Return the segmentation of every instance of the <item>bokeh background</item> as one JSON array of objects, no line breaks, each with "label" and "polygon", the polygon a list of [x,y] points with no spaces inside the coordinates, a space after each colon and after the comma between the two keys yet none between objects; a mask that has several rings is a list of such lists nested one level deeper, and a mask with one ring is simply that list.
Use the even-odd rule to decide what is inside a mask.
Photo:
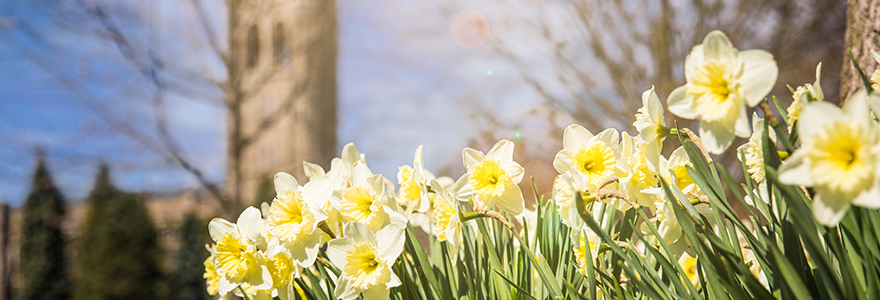
[{"label": "bokeh background", "polygon": [[[78,286],[75,268],[91,212],[88,204],[100,202],[101,188],[132,194],[152,223],[159,246],[160,274],[173,283],[184,268],[201,268],[201,264],[184,263],[186,243],[202,245],[206,236],[183,237],[184,224],[204,222],[214,215],[234,219],[243,207],[273,199],[270,177],[277,171],[291,172],[304,182],[302,160],[326,166],[347,142],[355,143],[373,171],[395,181],[398,166],[412,163],[414,149],[424,144],[425,167],[437,174],[456,178],[462,174],[461,148],[472,147],[485,151],[503,137],[517,142],[516,157],[543,193],[549,193],[555,173],[551,164],[566,126],[578,122],[594,132],[610,127],[629,132],[643,92],[655,85],[661,100],[684,81],[683,58],[710,30],[722,29],[739,49],[763,48],[773,54],[781,71],[773,93],[786,105],[792,98],[786,87],[813,83],[816,65],[822,62],[822,86],[828,100],[837,102],[846,26],[847,1],[831,0],[604,1],[592,0],[395,0],[166,0],[144,1],[70,0],[7,0],[0,3],[0,198],[3,202],[1,299],[19,299],[23,292],[19,260],[23,207],[45,179],[34,174],[43,165],[63,204],[56,223],[67,249],[62,260],[71,286]],[[155,295],[180,295],[171,283]],[[194,260],[204,259],[208,253],[196,248]],[[729,153],[718,160],[737,162]],[[105,188],[98,178],[113,184]]]}]

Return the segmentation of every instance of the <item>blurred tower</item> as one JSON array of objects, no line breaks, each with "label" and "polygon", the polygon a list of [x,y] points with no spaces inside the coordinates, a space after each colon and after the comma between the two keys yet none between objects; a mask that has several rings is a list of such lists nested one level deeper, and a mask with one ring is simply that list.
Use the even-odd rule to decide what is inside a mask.
[{"label": "blurred tower", "polygon": [[327,168],[336,151],[336,74],[337,32],[335,0],[227,0],[229,5],[229,25],[230,57],[226,60],[231,89],[226,91],[229,100],[238,103],[231,106],[228,125],[230,141],[227,187],[240,203],[251,204],[261,177],[271,176],[280,171],[289,172],[302,181],[306,180],[302,167],[302,161],[317,163]]}]

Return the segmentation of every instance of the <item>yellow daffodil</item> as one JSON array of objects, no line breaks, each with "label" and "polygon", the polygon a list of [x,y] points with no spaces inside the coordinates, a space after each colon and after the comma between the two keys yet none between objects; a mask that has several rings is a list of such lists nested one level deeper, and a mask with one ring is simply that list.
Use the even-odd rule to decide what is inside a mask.
[{"label": "yellow daffodil", "polygon": [[[834,227],[843,217],[851,205],[875,209],[880,208],[880,187],[878,175],[880,159],[880,135],[876,124],[870,117],[867,102],[868,94],[864,91],[859,91],[847,101],[842,110],[827,102],[812,102],[803,107],[802,122],[798,122],[798,131],[803,146],[783,163],[779,170],[779,178],[782,183],[811,186],[817,191],[812,206],[815,218],[821,224]],[[880,97],[873,93],[870,97]]]},{"label": "yellow daffodil", "polygon": [[686,84],[673,90],[667,99],[670,112],[680,117],[700,121],[699,134],[706,149],[712,154],[720,154],[729,147],[735,136],[748,137],[750,132],[746,106],[754,107],[771,91],[777,79],[778,69],[772,55],[764,50],[738,51],[721,31],[712,31],[705,37],[702,44],[695,46],[686,58],[685,69]]},{"label": "yellow daffodil", "polygon": [[269,289],[272,285],[272,278],[266,266],[264,256],[256,246],[261,237],[262,221],[260,211],[253,207],[247,207],[234,224],[223,219],[215,218],[209,223],[209,232],[216,245],[214,255],[215,259],[214,263],[217,273],[224,277],[218,287],[219,294],[224,295],[241,284],[248,284],[259,289]]},{"label": "yellow daffodil", "polygon": [[668,181],[671,185],[676,187],[682,191],[686,195],[693,193],[698,195],[702,193],[687,171],[687,167],[692,166],[686,153],[684,147],[680,147],[671,154],[665,167],[661,167],[661,174],[664,179]]},{"label": "yellow daffodil", "polygon": [[344,237],[332,240],[328,243],[327,254],[331,262],[341,270],[341,274],[336,280],[335,296],[340,299],[348,300],[357,298],[360,293],[366,299],[388,299],[391,287],[399,286],[401,282],[392,269],[393,264],[403,250],[405,239],[404,233],[405,219],[400,222],[389,224],[375,233],[364,224],[357,222],[347,223],[344,228]]},{"label": "yellow daffodil", "polygon": [[659,171],[660,152],[658,148],[660,144],[656,142],[648,143],[643,143],[623,132],[620,149],[621,154],[620,167],[627,176],[620,178],[621,186],[621,190],[628,194],[633,201],[642,206],[652,208],[655,201],[653,194],[644,193],[643,190],[657,187],[659,183],[658,171]]},{"label": "yellow daffodil", "polygon": [[433,211],[434,217],[434,222],[433,233],[440,242],[446,241],[450,247],[452,262],[453,266],[456,265],[459,252],[463,251],[462,244],[462,223],[459,217],[459,212],[455,197],[450,192],[441,186],[436,180],[432,180],[431,187],[434,191],[435,195],[434,207]]},{"label": "yellow daffodil", "polygon": [[685,273],[686,277],[690,280],[692,284],[696,286],[700,286],[700,278],[701,274],[699,274],[697,266],[698,260],[697,258],[687,254],[683,254],[679,259],[679,263]]},{"label": "yellow daffodil", "polygon": [[430,201],[428,198],[427,184],[431,178],[433,180],[433,175],[423,169],[423,146],[421,145],[415,150],[413,166],[404,166],[400,167],[397,176],[398,183],[400,190],[397,201],[401,205],[409,205],[408,211],[417,211],[422,213],[427,212],[430,208]]},{"label": "yellow daffodil", "polygon": [[395,201],[385,193],[384,178],[378,174],[374,175],[364,163],[358,161],[354,163],[351,172],[351,186],[345,189],[340,193],[334,193],[334,204],[342,216],[345,222],[358,222],[362,223],[372,230],[377,231],[388,223],[391,217],[390,214],[402,214],[399,209]]},{"label": "yellow daffodil", "polygon": [[623,175],[617,164],[618,159],[619,135],[615,129],[609,128],[594,136],[585,128],[577,124],[573,124],[566,128],[563,135],[563,149],[557,153],[553,163],[555,169],[562,175],[572,169],[585,176],[591,190],[601,181],[612,175]]},{"label": "yellow daffodil", "polygon": [[513,160],[514,144],[508,140],[501,140],[493,146],[487,154],[471,148],[463,149],[463,161],[467,172],[455,184],[453,188],[456,197],[460,199],[466,199],[473,196],[475,201],[483,208],[489,208],[496,205],[502,210],[514,215],[520,214],[524,207],[522,192],[518,185],[522,179],[524,171],[523,167]]},{"label": "yellow daffodil", "polygon": [[601,243],[600,237],[590,229],[584,226],[579,229],[579,238],[575,239],[576,244],[573,248],[578,266],[578,272],[583,275],[587,275],[587,251],[589,251],[591,259],[595,261],[598,255],[598,250]]},{"label": "yellow daffodil", "polygon": [[328,216],[323,210],[332,194],[331,180],[325,176],[317,177],[309,182],[304,186],[300,186],[294,177],[287,173],[281,172],[275,175],[274,183],[277,195],[268,210],[266,223],[269,233],[287,247],[294,260],[302,267],[310,267],[314,262],[324,233],[317,227],[318,223],[326,220]]},{"label": "yellow daffodil", "polygon": [[793,95],[793,101],[786,110],[789,118],[789,126],[791,127],[799,117],[802,106],[806,103],[813,101],[824,101],[824,94],[820,85],[821,63],[818,63],[816,70],[816,81],[812,84],[808,83],[802,86],[797,87]]},{"label": "yellow daffodil", "polygon": [[210,255],[204,262],[205,270],[203,277],[206,281],[206,289],[207,293],[211,296],[218,295],[219,291],[219,287],[222,276],[218,274],[214,263],[215,257],[214,258],[215,247],[214,245],[210,246],[205,245]]}]

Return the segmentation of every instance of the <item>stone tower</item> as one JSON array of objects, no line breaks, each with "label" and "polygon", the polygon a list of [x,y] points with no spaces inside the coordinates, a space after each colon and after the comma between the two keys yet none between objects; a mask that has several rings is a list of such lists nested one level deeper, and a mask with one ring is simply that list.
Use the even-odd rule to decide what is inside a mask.
[{"label": "stone tower", "polygon": [[230,88],[226,91],[230,109],[227,126],[229,137],[229,162],[226,188],[235,201],[245,206],[253,203],[257,187],[262,178],[283,171],[291,173],[302,182],[306,180],[302,167],[302,161],[317,163],[327,168],[336,151],[336,77],[337,31],[335,0],[227,0],[229,11],[229,36],[230,56],[226,59]]}]

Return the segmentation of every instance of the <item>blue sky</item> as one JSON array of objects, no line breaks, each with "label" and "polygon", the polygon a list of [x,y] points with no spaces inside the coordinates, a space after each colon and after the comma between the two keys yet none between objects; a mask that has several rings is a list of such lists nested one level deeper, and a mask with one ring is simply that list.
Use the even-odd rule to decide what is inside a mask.
[{"label": "blue sky", "polygon": [[[339,145],[354,141],[365,154],[373,170],[393,179],[398,165],[411,164],[413,152],[418,145],[425,144],[425,164],[430,170],[452,165],[454,172],[460,172],[460,150],[470,145],[493,119],[512,111],[539,105],[537,94],[521,85],[511,66],[496,58],[487,46],[471,50],[457,46],[448,31],[455,13],[462,10],[492,10],[470,1],[343,1],[339,2],[340,45],[338,86],[339,92]],[[118,50],[102,38],[91,33],[57,27],[49,8],[17,0],[0,5],[0,69],[0,199],[19,206],[27,196],[33,165],[33,147],[38,144],[47,150],[56,181],[69,200],[78,201],[86,196],[91,187],[97,163],[103,161],[113,165],[115,182],[125,189],[135,191],[171,191],[196,185],[193,178],[117,131],[60,81],[71,80],[125,119],[139,126],[150,127],[150,120],[130,111],[149,110],[148,90],[133,69],[123,64]],[[225,170],[224,112],[218,105],[178,95],[167,98],[169,124],[185,150],[213,181],[222,181]],[[126,25],[126,29],[147,41],[161,40],[163,55],[186,67],[202,55],[184,42],[179,33],[169,29],[183,26],[186,12],[173,0],[164,0],[147,9],[150,18],[161,20],[158,30],[151,30],[143,24]],[[32,41],[22,34],[21,25],[26,24],[45,35],[45,40]],[[224,7],[212,5],[208,12],[225,17]],[[63,70],[63,79],[44,70],[40,66]],[[222,27],[225,21],[218,17],[215,26]],[[146,8],[127,6],[138,12]],[[492,27],[491,12],[486,12]]]}]

